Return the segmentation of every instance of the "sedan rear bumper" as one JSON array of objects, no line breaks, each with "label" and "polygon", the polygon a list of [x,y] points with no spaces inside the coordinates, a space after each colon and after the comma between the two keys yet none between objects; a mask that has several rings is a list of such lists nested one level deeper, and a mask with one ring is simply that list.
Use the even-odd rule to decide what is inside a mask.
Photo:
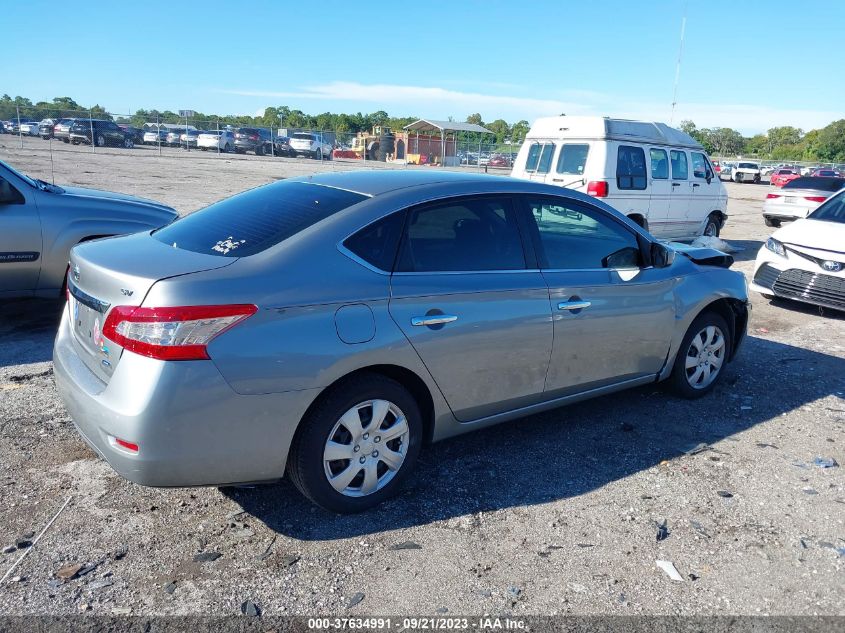
[{"label": "sedan rear bumper", "polygon": [[[54,370],[57,387],[75,425],[85,441],[123,477],[138,484],[163,487],[217,485],[277,480],[283,476],[288,452],[297,425],[319,389],[245,396],[234,392],[211,361],[162,362],[125,351],[108,385],[99,380],[76,353],[66,309],[54,346]],[[138,445],[138,452],[134,453],[117,445],[116,438]]]}]

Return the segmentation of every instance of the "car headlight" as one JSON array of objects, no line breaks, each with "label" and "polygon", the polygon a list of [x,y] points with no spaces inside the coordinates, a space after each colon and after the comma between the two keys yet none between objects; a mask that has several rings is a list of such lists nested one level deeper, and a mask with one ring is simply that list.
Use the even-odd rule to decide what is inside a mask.
[{"label": "car headlight", "polygon": [[767,241],[765,245],[767,249],[782,257],[786,257],[786,253],[784,245],[780,242],[774,238],[770,237]]}]

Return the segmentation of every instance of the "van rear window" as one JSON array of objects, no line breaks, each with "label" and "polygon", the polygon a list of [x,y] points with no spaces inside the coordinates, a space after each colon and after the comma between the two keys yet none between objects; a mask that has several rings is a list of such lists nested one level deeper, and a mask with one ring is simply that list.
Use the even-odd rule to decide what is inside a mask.
[{"label": "van rear window", "polygon": [[526,162],[525,171],[529,172],[548,173],[550,169],[555,148],[555,144],[551,143],[541,143],[535,142],[530,146]]},{"label": "van rear window", "polygon": [[558,174],[579,175],[583,175],[590,146],[587,144],[563,144],[560,155],[558,159],[556,170]]},{"label": "van rear window", "polygon": [[216,203],[180,219],[154,232],[154,238],[173,247],[200,253],[229,257],[243,257],[262,252],[322,220],[367,198],[363,194],[301,182],[283,181],[254,189]]}]

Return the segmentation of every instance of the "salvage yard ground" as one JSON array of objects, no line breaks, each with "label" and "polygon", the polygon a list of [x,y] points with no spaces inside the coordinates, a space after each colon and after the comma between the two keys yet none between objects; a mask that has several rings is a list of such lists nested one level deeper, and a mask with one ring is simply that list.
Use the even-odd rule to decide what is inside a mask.
[{"label": "salvage yard ground", "polygon": [[[546,413],[427,447],[405,493],[373,511],[352,517],[337,517],[310,506],[288,483],[254,488],[148,489],[123,481],[80,440],[58,397],[52,378],[51,347],[60,303],[25,301],[0,305],[0,549],[0,577],[69,498],[67,507],[0,588],[1,615],[101,613],[231,615],[250,599],[267,615],[312,614],[845,614],[845,467],[822,467],[831,459],[845,466],[845,316],[753,295],[748,340],[713,394],[695,402],[677,400],[655,385]],[[57,145],[51,161],[45,141],[0,137],[0,159],[29,174],[58,183],[97,187],[157,199],[184,213],[253,186],[295,175],[361,167],[360,162],[255,158],[173,150],[160,158],[150,151],[103,150],[96,153]],[[730,220],[722,236],[738,248],[736,268],[750,275],[757,250],[769,235],[759,212],[769,185],[728,184]],[[655,561],[671,561],[684,580],[673,582]],[[233,420],[248,434],[250,420]]]}]

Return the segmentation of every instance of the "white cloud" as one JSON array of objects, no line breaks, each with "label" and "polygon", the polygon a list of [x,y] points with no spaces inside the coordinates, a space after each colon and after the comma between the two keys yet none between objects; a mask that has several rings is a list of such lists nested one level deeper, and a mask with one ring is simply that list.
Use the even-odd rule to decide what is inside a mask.
[{"label": "white cloud", "polygon": [[[501,118],[511,121],[565,113],[571,115],[597,115],[669,122],[671,111],[669,102],[632,102],[622,96],[577,89],[551,91],[557,98],[544,98],[533,96],[534,92],[515,86],[502,86],[510,94],[487,94],[436,87],[390,84],[365,84],[357,82],[335,81],[288,91],[241,89],[222,91],[233,95],[302,101],[319,101],[339,103],[358,109],[354,104],[366,103],[391,112],[415,113],[421,116],[444,119],[450,115],[460,119],[472,112],[480,112],[486,121]],[[748,135],[761,132],[778,125],[792,125],[807,130],[822,127],[843,116],[839,112],[820,110],[779,108],[769,105],[717,103],[680,103],[676,107],[674,125],[685,119],[693,120],[698,127],[732,127]]]}]

